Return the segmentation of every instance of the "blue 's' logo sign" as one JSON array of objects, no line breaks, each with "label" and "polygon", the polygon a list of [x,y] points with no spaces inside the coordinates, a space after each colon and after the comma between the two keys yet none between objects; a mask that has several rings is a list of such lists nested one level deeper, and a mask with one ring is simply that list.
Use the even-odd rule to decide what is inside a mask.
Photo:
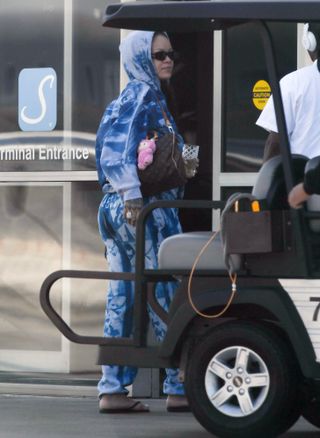
[{"label": "blue 's' logo sign", "polygon": [[19,75],[18,86],[18,106],[19,116],[18,120],[20,129],[24,131],[50,131],[54,129],[56,125],[57,113],[57,79],[55,70],[51,68],[26,68],[21,71]]}]

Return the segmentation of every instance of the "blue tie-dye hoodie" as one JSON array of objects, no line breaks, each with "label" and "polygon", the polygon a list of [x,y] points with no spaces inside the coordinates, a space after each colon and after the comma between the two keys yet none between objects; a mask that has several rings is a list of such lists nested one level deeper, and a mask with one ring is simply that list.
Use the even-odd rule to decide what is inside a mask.
[{"label": "blue tie-dye hoodie", "polygon": [[[154,32],[137,31],[131,33],[121,43],[120,50],[124,67],[129,79],[129,83],[119,97],[107,107],[103,116],[97,133],[96,148],[96,158],[99,181],[105,193],[110,190],[110,186],[123,197],[124,201],[132,199],[141,198],[140,183],[137,173],[137,149],[140,142],[150,130],[157,130],[160,134],[168,132],[159,102],[171,121],[173,127],[177,132],[175,124],[168,110],[165,99],[160,87],[160,82],[156,74],[151,57],[151,48]],[[182,138],[178,136],[181,148],[183,144]]]}]

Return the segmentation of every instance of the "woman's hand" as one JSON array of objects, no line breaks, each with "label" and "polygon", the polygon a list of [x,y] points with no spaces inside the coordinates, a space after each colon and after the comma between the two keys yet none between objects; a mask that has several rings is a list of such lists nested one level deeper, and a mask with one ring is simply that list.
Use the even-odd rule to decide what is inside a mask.
[{"label": "woman's hand", "polygon": [[183,160],[184,162],[186,177],[189,179],[194,177],[195,176],[197,172],[197,168],[199,167],[199,160],[198,158],[194,158],[192,159],[185,159]]},{"label": "woman's hand", "polygon": [[142,209],[143,205],[143,199],[141,198],[136,198],[138,199],[134,199],[126,201],[125,200],[124,207],[124,218],[126,222],[130,225],[135,226],[141,209]]}]

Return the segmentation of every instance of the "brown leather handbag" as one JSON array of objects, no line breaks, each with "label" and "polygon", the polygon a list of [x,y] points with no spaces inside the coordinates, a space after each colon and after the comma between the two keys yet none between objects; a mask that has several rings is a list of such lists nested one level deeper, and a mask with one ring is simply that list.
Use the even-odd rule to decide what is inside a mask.
[{"label": "brown leather handbag", "polygon": [[141,184],[140,188],[143,196],[150,196],[182,186],[186,184],[187,180],[182,154],[178,146],[176,136],[169,120],[163,109],[161,108],[167,126],[169,130],[168,133],[156,140],[156,149],[154,154],[153,161],[150,165],[143,170],[137,169]]}]

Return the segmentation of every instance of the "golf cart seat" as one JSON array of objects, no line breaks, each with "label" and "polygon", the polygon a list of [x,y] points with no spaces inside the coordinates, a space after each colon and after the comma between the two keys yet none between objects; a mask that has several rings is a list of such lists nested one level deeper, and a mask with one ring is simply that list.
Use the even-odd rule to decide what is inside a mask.
[{"label": "golf cart seat", "polygon": [[[260,199],[266,198],[268,207],[272,209],[285,209],[289,208],[287,201],[287,194],[285,188],[280,157],[275,157],[264,164],[260,172],[252,192],[253,195]],[[300,155],[293,155],[293,159],[295,183],[303,180],[304,170],[306,163],[308,159],[304,156]],[[307,210],[311,212],[320,212],[320,195],[312,195],[307,202]],[[308,223],[310,230],[316,233],[320,233],[320,219],[310,219]],[[267,185],[268,187],[266,192]]]},{"label": "golf cart seat", "polygon": [[[308,199],[307,204],[307,210],[313,212],[320,212],[320,195],[313,195]],[[309,222],[309,226],[311,230],[312,231],[316,233],[320,233],[320,220],[318,219],[310,219]]]},{"label": "golf cart seat", "polygon": [[[202,231],[198,232],[188,232],[172,236],[164,240],[160,246],[158,257],[159,259],[159,269],[191,269],[197,256],[206,243],[207,243],[212,235],[212,232],[208,231]],[[226,269],[223,253],[223,248],[220,233],[217,233],[215,239],[210,243],[203,256],[198,260],[197,269],[213,269],[222,270]]]},{"label": "golf cart seat", "polygon": [[[203,247],[212,235],[212,231],[206,232],[188,232],[172,236],[166,239],[161,243],[158,254],[159,266],[160,269],[179,269],[190,270],[195,262],[195,259]],[[276,156],[265,162],[258,174],[252,193],[258,200],[264,200],[265,209],[288,209],[287,196],[284,181],[282,164],[280,156]],[[200,259],[197,265],[197,269],[226,270],[223,247],[220,232],[218,232],[215,238],[210,244]],[[293,156],[294,170],[294,175],[297,182],[302,180],[307,157],[297,155]],[[241,257],[234,257],[233,262],[235,269],[239,270],[241,266]],[[319,225],[320,231],[320,220]]]}]

